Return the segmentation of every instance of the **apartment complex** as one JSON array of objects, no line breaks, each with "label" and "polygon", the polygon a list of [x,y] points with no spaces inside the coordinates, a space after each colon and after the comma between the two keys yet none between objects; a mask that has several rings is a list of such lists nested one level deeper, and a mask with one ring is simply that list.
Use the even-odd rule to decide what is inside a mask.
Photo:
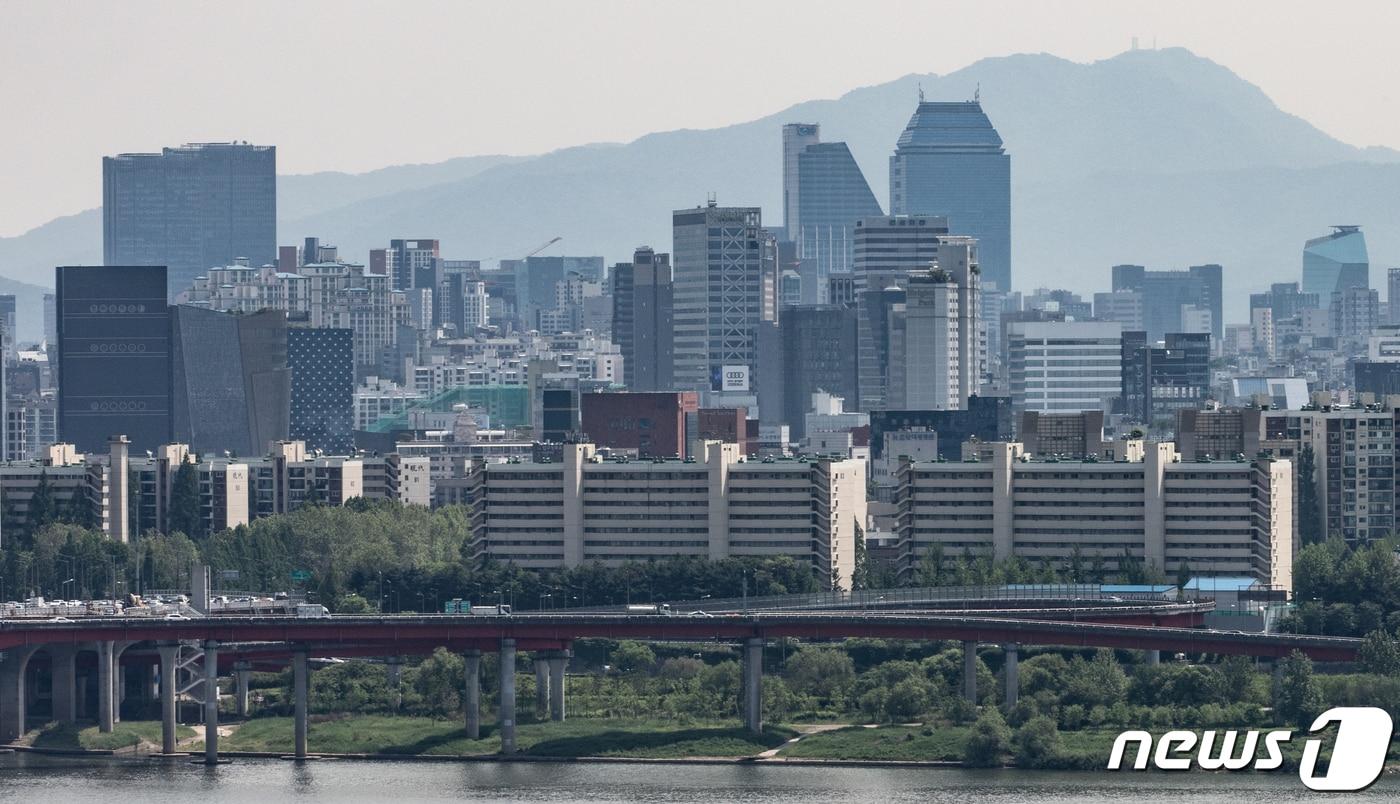
[{"label": "apartment complex", "polygon": [[21,521],[27,516],[29,501],[43,478],[59,510],[74,510],[76,495],[89,509],[89,521],[113,539],[123,541],[152,529],[165,531],[177,473],[182,465],[191,461],[197,478],[202,533],[213,533],[247,523],[253,519],[292,512],[310,502],[338,507],[351,498],[395,499],[407,504],[429,505],[431,501],[430,459],[393,454],[375,457],[310,455],[302,442],[282,441],[261,457],[195,456],[185,444],[162,444],[148,456],[130,457],[128,441],[116,436],[106,452],[84,454],[65,444],[51,445],[40,460],[0,463],[0,479],[11,514]]},{"label": "apartment complex", "polygon": [[811,564],[823,584],[848,588],[854,565],[855,541],[866,520],[865,464],[858,460],[744,459],[740,445],[706,441],[696,460],[602,460],[592,444],[565,444],[561,462],[517,462],[474,466],[471,485],[473,544],[478,553],[531,568],[574,566],[594,560],[612,564],[687,556],[706,558],[785,556]]},{"label": "apartment complex", "polygon": [[1292,464],[1289,460],[1182,462],[1171,442],[1146,443],[1141,461],[1031,461],[1018,442],[979,445],[991,460],[942,463],[903,461],[897,473],[896,507],[902,572],[910,572],[935,544],[954,557],[967,553],[1006,559],[1014,556],[1063,567],[1076,552],[1088,563],[1099,559],[1109,571],[1119,570],[1129,560],[1172,574],[1185,569],[1198,574],[1248,576],[1277,588],[1291,589],[1294,546]]}]

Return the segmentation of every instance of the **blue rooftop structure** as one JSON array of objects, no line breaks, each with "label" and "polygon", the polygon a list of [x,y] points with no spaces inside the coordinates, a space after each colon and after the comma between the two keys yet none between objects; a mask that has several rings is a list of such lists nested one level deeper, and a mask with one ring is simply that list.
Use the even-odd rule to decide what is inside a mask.
[{"label": "blue rooftop structure", "polygon": [[957,102],[921,102],[897,142],[896,153],[929,151],[944,152],[977,152],[1004,153],[1003,142],[978,101],[961,101]]}]

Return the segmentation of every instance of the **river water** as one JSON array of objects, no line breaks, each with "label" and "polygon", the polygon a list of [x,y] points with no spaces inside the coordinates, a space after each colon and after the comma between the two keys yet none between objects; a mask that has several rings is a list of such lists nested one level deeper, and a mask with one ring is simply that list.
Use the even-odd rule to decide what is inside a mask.
[{"label": "river water", "polygon": [[60,758],[18,754],[0,757],[0,802],[84,801],[219,804],[286,801],[337,802],[499,801],[504,802],[761,802],[765,804],[804,804],[835,801],[841,804],[940,804],[944,802],[1033,802],[1039,804],[1098,801],[1176,804],[1345,801],[1355,802],[1400,800],[1400,777],[1386,777],[1364,793],[1326,796],[1305,789],[1294,772],[1243,774],[1026,771],[788,766],[576,763],[418,762],[323,760],[300,764],[268,759],[240,759],[211,769],[178,761]]}]

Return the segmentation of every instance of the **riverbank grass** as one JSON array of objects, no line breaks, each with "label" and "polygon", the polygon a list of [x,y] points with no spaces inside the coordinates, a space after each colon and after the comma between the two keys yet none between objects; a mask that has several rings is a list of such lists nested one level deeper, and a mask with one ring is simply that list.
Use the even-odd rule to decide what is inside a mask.
[{"label": "riverbank grass", "polygon": [[[782,744],[796,732],[776,726],[757,736],[732,723],[680,724],[673,721],[592,719],[574,719],[559,723],[550,722],[521,724],[517,728],[517,753],[535,756],[564,757],[596,756],[658,758],[751,756]],[[467,740],[462,723],[418,717],[364,715],[314,721],[308,727],[308,749],[314,753],[404,755],[490,755],[500,751],[499,733],[493,724],[482,724],[482,739]],[[293,750],[293,723],[290,717],[255,718],[242,724],[234,734],[220,741],[223,750],[287,753]]]},{"label": "riverbank grass", "polygon": [[[117,750],[139,746],[144,744],[158,749],[162,738],[162,725],[160,721],[123,721],[114,725],[113,732],[103,734],[96,725],[83,727],[78,724],[66,723],[49,723],[38,731],[31,743],[34,747],[69,750]],[[177,738],[182,739],[194,736],[195,732],[187,726],[177,726]]]}]

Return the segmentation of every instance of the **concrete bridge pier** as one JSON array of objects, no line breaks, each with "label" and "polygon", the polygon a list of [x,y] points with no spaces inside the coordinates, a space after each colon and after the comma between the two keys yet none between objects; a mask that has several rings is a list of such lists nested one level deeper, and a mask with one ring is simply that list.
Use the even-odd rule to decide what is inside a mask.
[{"label": "concrete bridge pier", "polygon": [[293,654],[294,718],[294,736],[295,758],[304,760],[307,755],[308,713],[309,704],[308,681],[308,655],[306,649],[298,649]]},{"label": "concrete bridge pier", "polygon": [[99,731],[106,733],[112,732],[116,721],[116,705],[114,700],[116,647],[113,641],[98,641],[97,646],[98,701],[97,716]]},{"label": "concrete bridge pier", "polygon": [[977,688],[977,641],[963,641],[964,663],[963,676],[964,686],[964,698],[975,705],[978,699]]},{"label": "concrete bridge pier", "polygon": [[516,641],[511,638],[502,638],[500,642],[499,661],[500,690],[499,711],[499,723],[502,754],[514,754],[516,750],[516,718],[515,681]]},{"label": "concrete bridge pier", "polygon": [[565,720],[566,716],[565,685],[565,672],[570,656],[570,650],[550,651],[548,658],[549,707],[550,720],[561,722]]},{"label": "concrete bridge pier", "polygon": [[233,666],[233,672],[235,683],[235,700],[236,714],[240,717],[247,718],[250,708],[250,699],[251,663],[246,661],[236,661]]},{"label": "concrete bridge pier", "polygon": [[465,726],[468,739],[476,740],[480,738],[480,666],[482,651],[478,649],[468,649],[463,652],[465,681],[463,698],[465,713]]},{"label": "concrete bridge pier", "polygon": [[1019,645],[1015,643],[1009,643],[1004,646],[1005,661],[1004,665],[1005,683],[1005,704],[1008,711],[1012,709],[1017,705],[1019,696]]},{"label": "concrete bridge pier", "polygon": [[536,651],[533,662],[535,681],[535,714],[537,719],[543,719],[550,711],[550,656],[552,652],[546,651]]},{"label": "concrete bridge pier", "polygon": [[177,677],[176,663],[180,645],[174,642],[164,642],[157,645],[159,657],[159,693],[162,717],[162,753],[168,755],[175,754],[177,746],[176,713]]},{"label": "concrete bridge pier", "polygon": [[25,674],[29,659],[39,649],[36,647],[21,647],[4,651],[4,659],[0,663],[0,742],[8,743],[18,740],[26,731],[26,703]]},{"label": "concrete bridge pier", "polygon": [[386,659],[386,671],[387,685],[390,691],[390,701],[392,710],[398,713],[402,703],[402,673],[403,661],[402,657],[395,656]]},{"label": "concrete bridge pier", "polygon": [[1145,650],[1145,661],[1148,666],[1156,666],[1160,664],[1161,658],[1161,651],[1157,650]]},{"label": "concrete bridge pier", "polygon": [[51,697],[53,710],[52,717],[56,722],[74,722],[77,718],[77,678],[76,669],[77,645],[51,645],[47,649],[51,657],[52,666],[51,675]]},{"label": "concrete bridge pier", "polygon": [[205,697],[205,715],[204,719],[205,735],[205,764],[211,765],[218,764],[218,710],[219,700],[218,677],[218,652],[219,644],[218,640],[206,640],[203,645],[204,653],[203,659],[205,675],[204,693]]},{"label": "concrete bridge pier", "polygon": [[745,640],[743,648],[742,676],[743,694],[743,714],[745,727],[752,732],[761,733],[763,724],[762,711],[762,663],[764,640],[758,637],[753,637]]}]

